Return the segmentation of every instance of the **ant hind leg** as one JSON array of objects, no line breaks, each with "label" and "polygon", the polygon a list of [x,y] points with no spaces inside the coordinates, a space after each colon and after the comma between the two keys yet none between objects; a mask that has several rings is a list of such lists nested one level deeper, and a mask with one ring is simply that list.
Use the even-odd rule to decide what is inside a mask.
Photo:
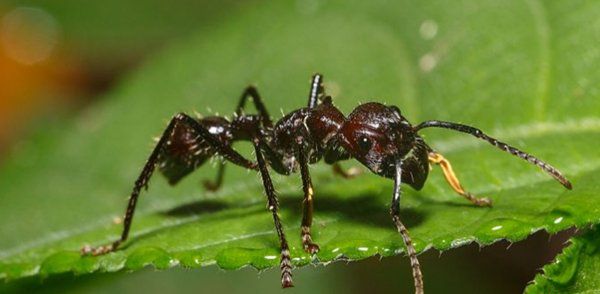
[{"label": "ant hind leg", "polygon": [[262,119],[264,126],[268,127],[272,127],[272,122],[269,114],[266,108],[256,87],[252,86],[248,86],[243,92],[240,98],[238,106],[237,105],[235,114],[238,116],[242,115],[245,108],[246,102],[248,98],[252,98],[252,100],[259,115]]},{"label": "ant hind leg", "polygon": [[160,158],[169,144],[173,134],[177,127],[182,125],[194,135],[196,135],[209,145],[215,151],[229,161],[244,168],[256,170],[258,165],[254,162],[250,161],[214,136],[204,127],[198,121],[183,113],[179,113],[172,119],[150,155],[139,176],[135,183],[131,194],[129,200],[123,223],[123,230],[120,239],[108,245],[101,246],[97,247],[85,246],[80,250],[83,255],[102,255],[116,250],[128,237],[138,198],[142,188],[147,188],[150,179],[161,159]]}]

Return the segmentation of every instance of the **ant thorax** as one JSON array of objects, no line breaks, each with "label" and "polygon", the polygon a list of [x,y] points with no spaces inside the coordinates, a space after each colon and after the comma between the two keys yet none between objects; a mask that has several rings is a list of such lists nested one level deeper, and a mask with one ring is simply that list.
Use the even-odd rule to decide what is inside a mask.
[{"label": "ant thorax", "polygon": [[322,158],[324,154],[337,146],[335,142],[338,132],[345,120],[343,114],[336,108],[332,105],[330,100],[326,98],[326,101],[313,108],[303,108],[295,110],[281,118],[275,125],[272,132],[271,148],[281,155],[281,159],[287,174],[297,171],[298,167],[297,156],[297,152],[303,152],[307,157],[309,162],[313,163],[318,161]]}]

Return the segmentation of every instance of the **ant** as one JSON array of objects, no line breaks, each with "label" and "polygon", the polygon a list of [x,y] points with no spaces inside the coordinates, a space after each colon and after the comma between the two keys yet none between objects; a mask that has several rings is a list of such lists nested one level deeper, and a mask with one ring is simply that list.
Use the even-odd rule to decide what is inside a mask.
[{"label": "ant", "polygon": [[[274,124],[256,88],[250,85],[243,92],[232,120],[217,116],[195,119],[182,112],[174,116],[156,144],[133,188],[126,211],[121,238],[111,244],[94,248],[86,246],[81,250],[83,254],[101,255],[114,251],[127,239],[139,194],[142,188],[146,188],[156,166],[173,186],[212,157],[218,155],[225,159],[219,164],[216,182],[205,181],[204,186],[209,190],[216,190],[221,186],[226,161],[250,170],[255,170],[260,173],[267,198],[267,206],[271,213],[280,242],[281,256],[280,263],[282,288],[292,287],[292,267],[288,245],[278,213],[278,200],[269,173],[269,167],[279,174],[288,175],[299,170],[301,174],[304,195],[301,234],[303,249],[312,255],[319,251],[319,246],[312,241],[311,230],[314,192],[308,166],[323,159],[326,163],[333,165],[334,174],[347,178],[357,175],[356,170],[343,170],[337,162],[353,158],[357,160],[377,175],[395,180],[391,203],[390,214],[395,225],[404,242],[411,265],[416,293],[423,293],[423,283],[420,265],[408,231],[400,217],[401,183],[406,183],[418,191],[423,187],[432,164],[439,165],[448,183],[455,192],[477,206],[492,206],[489,198],[478,198],[465,191],[454,173],[449,161],[426,144],[417,131],[431,127],[444,128],[469,134],[486,141],[504,151],[519,157],[541,168],[568,189],[572,189],[572,185],[557,169],[533,156],[487,135],[477,128],[457,123],[432,120],[413,126],[405,118],[398,107],[371,102],[357,106],[347,118],[333,105],[331,97],[325,94],[322,75],[316,73],[312,78],[307,107],[290,112]],[[247,159],[232,148],[234,141],[250,141],[253,145],[257,161]],[[258,114],[244,114],[244,108],[249,97],[253,101]]]}]

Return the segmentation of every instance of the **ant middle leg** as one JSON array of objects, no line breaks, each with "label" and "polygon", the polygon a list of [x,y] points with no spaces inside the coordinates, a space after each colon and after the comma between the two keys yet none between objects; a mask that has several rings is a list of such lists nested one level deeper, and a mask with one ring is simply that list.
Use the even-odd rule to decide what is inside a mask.
[{"label": "ant middle leg", "polygon": [[449,161],[444,157],[441,154],[431,151],[428,156],[430,164],[436,164],[440,166],[444,174],[444,176],[447,182],[452,188],[454,191],[468,200],[472,203],[478,206],[492,206],[492,201],[488,198],[478,198],[470,193],[465,191],[455,174]]},{"label": "ant middle leg", "polygon": [[182,126],[189,132],[191,137],[197,136],[199,138],[227,160],[235,164],[248,169],[257,169],[257,163],[248,160],[229,146],[213,135],[203,126],[199,122],[185,114],[181,113],[175,116],[164,131],[158,142],[149,157],[134,185],[132,192],[130,196],[123,223],[123,230],[120,239],[110,244],[94,248],[87,245],[80,250],[82,254],[100,255],[115,251],[128,237],[138,198],[142,188],[148,188],[148,183],[156,167],[164,154],[166,147],[173,143],[170,139],[177,138],[172,136],[177,129]]},{"label": "ant middle leg", "polygon": [[313,243],[310,230],[311,230],[313,214],[313,202],[314,190],[309,172],[308,161],[304,152],[300,151],[298,157],[300,168],[304,194],[303,205],[303,213],[301,227],[301,237],[304,250],[310,254],[314,254],[318,252],[320,248],[317,244]]},{"label": "ant middle leg", "polygon": [[292,266],[289,248],[279,216],[278,212],[279,204],[273,184],[269,174],[267,164],[265,160],[258,140],[255,140],[254,146],[257,159],[258,167],[263,183],[264,188],[267,198],[268,209],[272,212],[274,223],[279,239],[280,243],[281,257],[280,261],[281,279],[282,287],[284,288],[293,287],[292,276]]}]

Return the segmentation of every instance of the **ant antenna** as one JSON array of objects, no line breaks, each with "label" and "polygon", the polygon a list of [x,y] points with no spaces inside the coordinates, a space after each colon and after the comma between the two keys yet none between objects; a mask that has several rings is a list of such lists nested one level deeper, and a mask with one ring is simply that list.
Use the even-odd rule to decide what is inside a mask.
[{"label": "ant antenna", "polygon": [[423,122],[415,127],[414,126],[414,131],[418,132],[420,130],[424,128],[432,127],[445,128],[469,134],[484,140],[502,150],[527,161],[532,164],[536,165],[558,181],[566,188],[570,190],[572,189],[572,185],[570,181],[555,168],[549,164],[531,155],[485,134],[479,129],[471,126],[449,122],[433,120]]}]

